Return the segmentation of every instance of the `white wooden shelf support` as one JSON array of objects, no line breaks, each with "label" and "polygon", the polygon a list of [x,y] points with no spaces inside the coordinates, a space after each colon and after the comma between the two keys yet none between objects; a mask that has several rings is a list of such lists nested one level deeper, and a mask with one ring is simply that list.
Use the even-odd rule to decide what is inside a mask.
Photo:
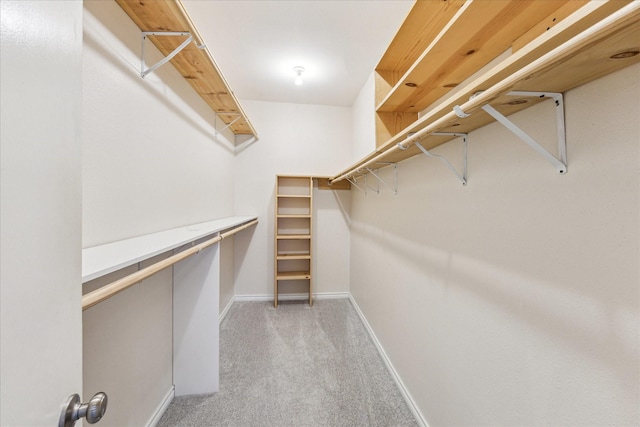
[{"label": "white wooden shelf support", "polygon": [[451,164],[447,158],[441,155],[433,153],[423,147],[420,143],[416,141],[415,144],[423,153],[429,157],[437,159],[447,166],[461,182],[465,187],[467,184],[467,148],[468,146],[466,133],[444,132],[434,132],[430,134],[432,135],[449,136],[462,137],[463,147],[463,171],[461,173]]},{"label": "white wooden shelf support", "polygon": [[503,125],[551,163],[560,174],[566,174],[568,169],[567,165],[566,144],[565,119],[563,97],[562,93],[547,92],[517,91],[513,91],[506,94],[510,96],[527,97],[552,98],[554,102],[556,114],[557,135],[558,145],[558,159],[535,140],[506,117],[490,105],[487,104],[481,107],[486,112]]},{"label": "white wooden shelf support", "polygon": [[[193,36],[188,32],[142,32],[141,37],[142,42],[141,55],[141,73],[140,71],[141,78],[143,78],[171,60],[174,57],[193,41]],[[174,49],[170,54],[147,69],[145,69],[145,63],[144,59],[145,55],[145,41],[148,36],[183,36],[187,37],[184,42]],[[206,46],[198,46],[198,48],[203,48]]]}]

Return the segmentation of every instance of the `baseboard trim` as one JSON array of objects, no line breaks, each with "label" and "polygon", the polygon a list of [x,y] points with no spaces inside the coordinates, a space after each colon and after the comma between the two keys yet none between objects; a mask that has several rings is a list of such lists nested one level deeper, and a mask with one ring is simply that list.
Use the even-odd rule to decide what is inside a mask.
[{"label": "baseboard trim", "polygon": [[156,427],[164,414],[173,400],[175,396],[175,387],[176,386],[172,385],[164,398],[157,408],[153,415],[147,424],[147,427]]},{"label": "baseboard trim", "polygon": [[407,389],[404,385],[401,379],[390,360],[363,313],[352,296],[349,292],[349,300],[363,323],[369,335],[374,343],[388,370],[390,372],[404,399],[417,422],[422,427],[428,427],[427,423],[412,397]]},{"label": "baseboard trim", "polygon": [[[349,298],[350,294],[347,292],[327,292],[325,293],[314,293],[313,298],[318,300],[327,299],[344,299]],[[235,301],[273,301],[273,294],[266,295],[236,295],[234,298]],[[279,295],[279,301],[296,300],[308,300],[308,294],[304,293],[298,293],[296,294],[283,294]]]},{"label": "baseboard trim", "polygon": [[235,300],[235,296],[231,298],[229,302],[220,314],[219,317],[219,323],[222,323],[223,320],[227,314],[233,304]]}]

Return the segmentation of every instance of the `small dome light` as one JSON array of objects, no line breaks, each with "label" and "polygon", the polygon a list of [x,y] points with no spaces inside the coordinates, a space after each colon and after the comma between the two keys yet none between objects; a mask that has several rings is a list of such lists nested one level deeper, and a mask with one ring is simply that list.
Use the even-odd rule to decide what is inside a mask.
[{"label": "small dome light", "polygon": [[293,70],[296,74],[296,78],[295,76],[294,83],[298,86],[299,86],[303,84],[302,74],[305,70],[304,67],[300,66],[296,66],[292,68],[294,69]]}]

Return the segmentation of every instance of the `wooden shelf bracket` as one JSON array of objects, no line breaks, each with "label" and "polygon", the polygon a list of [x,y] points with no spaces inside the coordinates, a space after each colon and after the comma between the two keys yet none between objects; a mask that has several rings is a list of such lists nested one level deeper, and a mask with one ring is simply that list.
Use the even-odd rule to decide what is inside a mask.
[{"label": "wooden shelf bracket", "polygon": [[[467,149],[468,145],[467,140],[467,133],[438,132],[433,132],[432,135],[451,136],[462,137],[463,147],[463,171],[461,173],[451,164],[447,158],[441,155],[433,153],[423,147],[420,143],[416,141],[415,144],[423,153],[429,157],[438,159],[444,163],[462,183],[465,187],[467,184]],[[399,149],[407,149],[407,148],[398,143]]]},{"label": "wooden shelf bracket", "polygon": [[[185,48],[193,41],[193,36],[188,32],[147,32],[143,31],[141,34],[141,41],[142,45],[141,52],[141,70],[140,74],[142,79],[143,78],[168,62]],[[170,54],[147,69],[145,69],[145,63],[144,59],[145,55],[145,41],[148,36],[184,36],[188,38],[185,41],[173,50]],[[203,44],[202,46],[196,46],[201,49],[205,47]]]},{"label": "wooden shelf bracket", "polygon": [[484,105],[480,108],[490,115],[499,122],[552,164],[560,174],[566,174],[568,169],[567,165],[566,144],[565,118],[563,97],[562,93],[548,92],[518,91],[513,91],[506,94],[509,96],[526,97],[552,98],[554,101],[556,116],[558,151],[558,158],[549,152],[534,139],[506,117],[489,104]]}]

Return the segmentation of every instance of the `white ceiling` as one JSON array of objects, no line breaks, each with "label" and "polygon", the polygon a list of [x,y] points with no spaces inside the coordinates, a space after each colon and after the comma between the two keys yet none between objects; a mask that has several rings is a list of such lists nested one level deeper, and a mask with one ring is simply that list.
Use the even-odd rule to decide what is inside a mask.
[{"label": "white ceiling", "polygon": [[[268,101],[341,106],[351,106],[412,6],[413,0],[218,0],[183,0],[184,5],[225,77],[238,98]],[[305,67],[303,86],[295,86],[293,66]]]}]

